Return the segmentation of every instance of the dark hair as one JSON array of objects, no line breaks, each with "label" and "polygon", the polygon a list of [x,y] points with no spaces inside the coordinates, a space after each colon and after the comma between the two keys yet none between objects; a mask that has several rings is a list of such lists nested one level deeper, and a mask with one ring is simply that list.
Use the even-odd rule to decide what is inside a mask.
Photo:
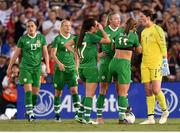
[{"label": "dark hair", "polygon": [[153,13],[153,11],[151,10],[143,10],[142,12],[146,17],[150,17],[150,20],[153,21],[157,18],[157,14]]},{"label": "dark hair", "polygon": [[85,34],[85,32],[90,31],[91,27],[94,26],[95,26],[96,22],[95,24],[95,19],[93,18],[88,18],[84,20],[81,28],[80,35],[78,39],[77,47],[78,46],[79,48],[82,44]]},{"label": "dark hair", "polygon": [[29,19],[26,24],[30,22],[33,22],[37,27],[37,22],[31,19]]},{"label": "dark hair", "polygon": [[137,24],[136,20],[132,19],[134,18],[129,18],[126,22],[125,31],[126,34],[129,34],[129,31],[133,29],[135,25],[136,27]]}]

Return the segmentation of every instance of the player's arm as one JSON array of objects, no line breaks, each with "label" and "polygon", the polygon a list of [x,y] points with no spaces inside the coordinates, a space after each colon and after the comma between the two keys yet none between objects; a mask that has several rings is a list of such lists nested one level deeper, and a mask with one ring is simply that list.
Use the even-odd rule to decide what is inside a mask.
[{"label": "player's arm", "polygon": [[142,52],[142,48],[140,44],[138,47],[135,47],[135,52],[139,54],[143,53]]},{"label": "player's arm", "polygon": [[141,54],[142,52],[142,46],[140,45],[139,38],[136,32],[135,31],[135,35],[134,33],[135,37],[134,41],[135,51],[136,53]]},{"label": "player's arm", "polygon": [[156,26],[157,34],[156,39],[157,37],[157,42],[160,48],[163,58],[167,58],[167,48],[166,43],[165,36],[164,32],[162,28],[158,26]]},{"label": "player's arm", "polygon": [[49,56],[47,48],[47,45],[44,45],[43,48],[43,53],[45,60],[47,73],[50,73],[49,60]]},{"label": "player's arm", "polygon": [[66,49],[74,54],[77,52],[73,49],[75,48],[72,48],[73,45],[75,45],[75,41],[73,40],[68,41],[65,45]]},{"label": "player's arm", "polygon": [[10,61],[9,66],[8,64],[7,75],[10,75],[12,66],[15,62],[17,58],[17,56],[18,58],[21,53],[21,48],[17,47],[13,56]]},{"label": "player's arm", "polygon": [[60,61],[58,59],[56,55],[57,51],[57,48],[52,48],[51,51],[51,56],[56,63],[57,63],[60,70],[63,71],[65,70],[65,65]]},{"label": "player's arm", "polygon": [[98,24],[98,28],[102,33],[102,38],[99,43],[102,44],[110,44],[111,42],[111,41],[108,35],[104,30],[101,24],[99,22]]}]

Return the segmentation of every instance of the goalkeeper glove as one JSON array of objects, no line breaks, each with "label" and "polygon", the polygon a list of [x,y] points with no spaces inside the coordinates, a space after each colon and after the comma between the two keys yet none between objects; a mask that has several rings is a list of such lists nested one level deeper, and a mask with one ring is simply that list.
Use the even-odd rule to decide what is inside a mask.
[{"label": "goalkeeper glove", "polygon": [[163,60],[161,68],[162,75],[165,76],[169,75],[170,73],[168,62],[167,58],[163,58]]}]

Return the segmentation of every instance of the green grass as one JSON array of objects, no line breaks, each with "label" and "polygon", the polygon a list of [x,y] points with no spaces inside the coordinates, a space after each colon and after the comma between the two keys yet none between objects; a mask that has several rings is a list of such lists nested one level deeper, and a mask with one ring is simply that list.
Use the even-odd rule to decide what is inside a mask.
[{"label": "green grass", "polygon": [[[53,120],[38,120],[34,122],[29,122],[26,120],[16,120],[0,121],[0,131],[107,131],[105,132],[112,131],[180,131],[180,119],[168,119],[168,123],[163,125],[158,124],[152,125],[139,125],[138,123],[143,121],[143,119],[137,119],[135,124],[127,125],[120,125],[118,124],[116,119],[107,119],[105,120],[105,124],[101,125],[86,125],[78,123],[75,120],[71,119],[65,119],[60,123],[56,122]],[[156,120],[157,122],[159,121],[157,120]]]}]

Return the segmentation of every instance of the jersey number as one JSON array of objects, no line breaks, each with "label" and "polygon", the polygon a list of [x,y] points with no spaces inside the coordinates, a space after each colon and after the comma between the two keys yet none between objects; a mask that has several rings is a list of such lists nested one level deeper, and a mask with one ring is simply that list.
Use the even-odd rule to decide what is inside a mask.
[{"label": "jersey number", "polygon": [[129,39],[122,37],[120,37],[119,40],[119,44],[122,45],[127,45],[127,40]]},{"label": "jersey number", "polygon": [[87,45],[87,44],[88,43],[84,42],[82,43],[83,47],[81,50],[79,48],[78,51],[80,58],[84,58],[84,51]]}]

